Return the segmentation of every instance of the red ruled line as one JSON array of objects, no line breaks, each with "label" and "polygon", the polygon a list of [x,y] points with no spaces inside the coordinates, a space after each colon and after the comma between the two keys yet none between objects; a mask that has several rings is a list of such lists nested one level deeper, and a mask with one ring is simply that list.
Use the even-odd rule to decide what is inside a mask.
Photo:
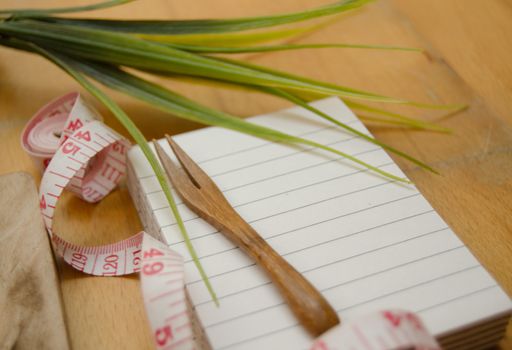
[{"label": "red ruled line", "polygon": [[179,300],[171,303],[167,306],[171,307],[171,308],[184,303],[186,301],[183,299],[181,299]]},{"label": "red ruled line", "polygon": [[97,263],[98,255],[97,253],[95,256],[95,257],[92,268],[92,272],[94,273],[96,264]]},{"label": "red ruled line", "polygon": [[59,173],[52,171],[50,171],[50,173],[55,175],[59,176],[68,180],[72,179],[71,178]]},{"label": "red ruled line", "polygon": [[106,148],[104,147],[108,146],[108,142],[107,144],[103,144],[95,140],[91,141],[94,143],[95,143],[95,144],[100,146],[102,148]]},{"label": "red ruled line", "polygon": [[49,193],[49,192],[46,194],[57,199],[61,198],[59,197],[61,196],[55,195],[57,194]]},{"label": "red ruled line", "polygon": [[117,137],[112,134],[107,132],[105,135],[105,136],[111,138],[113,141],[110,142],[116,142],[118,139],[118,137]]},{"label": "red ruled line", "polygon": [[112,249],[117,252],[121,250],[123,250],[123,242],[125,241],[121,241],[119,242],[118,242],[112,246]]},{"label": "red ruled line", "polygon": [[73,168],[69,166],[66,166],[66,168],[72,171],[77,172],[81,169],[79,169]]},{"label": "red ruled line", "polygon": [[175,331],[178,332],[189,329],[191,328],[191,324],[192,323],[188,322],[184,324],[179,326],[175,327]]},{"label": "red ruled line", "polygon": [[94,179],[91,181],[97,184],[104,189],[104,190],[109,191],[109,188],[99,182],[98,180]]},{"label": "red ruled line", "polygon": [[78,140],[76,138],[70,137],[72,140],[81,145],[93,151],[94,152],[98,152],[101,150],[98,150],[93,147],[86,144],[85,143]]},{"label": "red ruled line", "polygon": [[98,137],[102,139],[109,144],[112,142],[108,140],[100,134],[96,132],[93,133]]},{"label": "red ruled line", "polygon": [[81,151],[77,152],[81,154],[82,154],[85,159],[88,160],[91,158],[91,155],[89,155]]},{"label": "red ruled line", "polygon": [[371,350],[372,348],[368,340],[365,336],[361,331],[357,325],[352,325],[352,328],[361,345],[366,349]]},{"label": "red ruled line", "polygon": [[175,257],[175,258],[183,260],[183,257],[176,252],[172,251],[168,254],[171,256]]},{"label": "red ruled line", "polygon": [[42,213],[42,215],[51,220],[53,220],[53,216],[46,215],[45,213]]},{"label": "red ruled line", "polygon": [[165,322],[168,323],[172,322],[174,320],[187,315],[188,313],[188,311],[186,310],[183,311],[178,313],[165,319]]},{"label": "red ruled line", "polygon": [[190,335],[180,340],[173,343],[172,343],[170,347],[164,349],[175,349],[180,345],[192,340],[193,339],[192,335]]},{"label": "red ruled line", "polygon": [[182,283],[182,279],[180,278],[178,279],[172,279],[167,281],[166,284],[171,285],[169,284],[178,283],[176,282]]},{"label": "red ruled line", "polygon": [[120,160],[116,158],[110,154],[108,154],[108,157],[113,160],[114,160],[120,164],[124,166],[126,166],[126,162]]},{"label": "red ruled line", "polygon": [[125,243],[126,242],[123,242],[124,250],[124,262],[123,271],[123,275],[126,274],[126,270],[127,258],[126,259],[127,255],[127,249]]},{"label": "red ruled line", "polygon": [[85,165],[85,163],[80,161],[77,159],[72,157],[68,157],[68,159],[72,160],[80,164],[81,165]]},{"label": "red ruled line", "polygon": [[151,302],[153,302],[161,298],[165,297],[170,296],[177,293],[184,290],[182,289],[184,288],[178,288],[176,289],[162,293],[151,298],[150,301]]}]

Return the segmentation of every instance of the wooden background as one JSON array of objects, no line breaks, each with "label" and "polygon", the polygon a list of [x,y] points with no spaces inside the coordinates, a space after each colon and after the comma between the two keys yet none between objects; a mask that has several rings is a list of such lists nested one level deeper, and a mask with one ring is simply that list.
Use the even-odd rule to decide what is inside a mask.
[{"label": "wooden background", "polygon": [[[399,160],[400,165],[428,199],[508,293],[512,295],[512,102],[512,2],[504,0],[380,0],[356,16],[351,16],[300,41],[305,42],[342,42],[392,44],[425,47],[427,54],[328,49],[245,56],[254,62],[337,83],[415,100],[442,103],[469,103],[470,109],[441,122],[454,130],[453,135],[371,128],[378,138],[428,162],[442,172],[441,177],[427,173]],[[66,266],[60,266],[59,270],[71,342],[74,349],[151,349],[151,343],[142,304],[137,277],[101,278],[86,276]],[[0,174],[24,169],[39,180],[40,176],[20,147],[19,136],[24,125],[33,113],[47,101],[78,87],[69,77],[41,58],[0,48]],[[113,242],[136,232],[141,226],[126,188],[122,187],[97,205],[88,205],[71,196],[64,196],[57,213],[56,228],[66,238],[78,244],[93,245]],[[90,15],[142,18],[177,18],[246,16],[302,9],[328,3],[330,0],[172,0],[142,0],[122,7],[96,12]],[[208,105],[242,116],[248,116],[288,106],[286,102],[263,96],[169,82],[169,86]],[[112,94],[149,138],[160,137],[165,133],[178,133],[200,127],[196,124],[179,120],[115,93]],[[7,0],[1,2],[1,7],[38,6],[58,6],[88,2],[74,1]],[[420,118],[432,119],[436,113],[415,109],[412,114]],[[512,349],[512,329],[509,325],[508,337],[500,343],[503,349]],[[120,126],[100,107],[106,115],[107,123],[120,130]]]}]

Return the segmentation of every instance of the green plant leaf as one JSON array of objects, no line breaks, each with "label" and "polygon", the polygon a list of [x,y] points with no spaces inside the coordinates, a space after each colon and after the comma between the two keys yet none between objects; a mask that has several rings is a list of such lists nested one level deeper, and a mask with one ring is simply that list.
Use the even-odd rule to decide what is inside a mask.
[{"label": "green plant leaf", "polygon": [[[360,102],[350,101],[346,103],[350,108],[356,110],[354,111],[361,110],[367,112],[374,113],[381,116],[387,117],[390,123],[393,123],[393,119],[396,125],[397,124],[407,125],[415,128],[439,132],[450,133],[451,130],[436,124],[415,119],[408,117],[398,113],[388,111],[378,107],[370,106]],[[450,111],[450,114],[456,113],[468,107],[462,104],[457,105],[451,105],[454,111]],[[373,118],[377,121],[385,122],[385,118]],[[364,116],[368,119],[372,116]]]},{"label": "green plant leaf", "polygon": [[42,23],[31,21],[0,23],[0,32],[9,35],[33,42],[40,46],[56,50],[67,55],[137,68],[170,73],[175,73],[199,76],[239,83],[308,91],[350,98],[392,103],[410,104],[414,103],[354,89],[318,81],[271,70],[262,67],[245,65],[238,62],[203,56],[149,42],[129,35],[88,29]]},{"label": "green plant leaf", "polygon": [[[261,92],[285,99],[312,112],[335,125],[340,127],[353,134],[379,146],[408,160],[424,169],[432,172],[438,174],[437,171],[425,163],[399,150],[377,140],[367,135],[362,133],[346,124],[345,124],[310,105],[303,99],[301,97],[290,92],[275,88],[270,88],[247,85],[239,85],[227,84],[227,87],[232,87]],[[430,124],[425,122],[426,126],[422,124],[419,126],[414,123],[402,120],[392,120],[388,123],[400,127],[409,127],[417,129],[424,129],[428,127],[435,130],[436,127],[443,128],[434,124]],[[170,77],[187,81],[189,77],[176,75],[171,75]],[[208,82],[219,85],[218,82],[212,80],[193,78],[194,79],[199,79],[204,84]],[[387,119],[378,118],[371,120],[386,123]],[[359,117],[366,120],[370,120],[368,117],[357,115]],[[226,85],[226,83],[220,83],[222,85]],[[417,120],[410,119],[414,122]]]},{"label": "green plant leaf", "polygon": [[202,34],[150,35],[152,34],[137,34],[139,38],[163,44],[170,43],[188,45],[198,45],[211,47],[222,46],[230,46],[241,47],[278,40],[294,38],[308,33],[318,29],[319,25],[295,28],[277,29],[253,32],[237,32]]},{"label": "green plant leaf", "polygon": [[[201,85],[209,85],[213,87],[218,87],[226,89],[241,91],[256,91],[277,96],[270,91],[277,88],[271,88],[249,85],[237,84],[201,77],[197,77],[175,74],[168,74],[156,73],[160,76],[165,76],[172,79],[189,83]],[[396,119],[363,115],[354,111],[355,114],[362,119],[370,121],[375,121],[384,124],[390,124],[400,128],[409,128],[419,130],[432,131],[446,133],[452,133],[451,129],[439,125],[435,123],[411,118],[404,116],[400,119]],[[295,91],[288,91],[285,89],[279,89],[280,91],[291,93],[298,97],[307,103],[316,100],[328,97],[330,95],[316,94],[314,98],[309,94],[305,97]],[[456,110],[448,113],[435,119],[444,119],[459,112],[461,110]],[[348,106],[351,102],[345,100],[345,102]],[[149,70],[148,69],[147,73],[155,73]]]},{"label": "green plant leaf", "polygon": [[286,143],[294,143],[319,148],[345,158],[376,173],[393,180],[408,183],[409,181],[375,167],[339,150],[302,138],[294,136],[272,129],[254,124],[228,114],[208,108],[157,85],[111,66],[102,65],[89,62],[75,61],[72,65],[106,86],[125,93],[179,117],[209,125],[218,126],[252,135],[268,140]]},{"label": "green plant leaf", "polygon": [[177,44],[169,43],[168,46],[190,52],[207,53],[226,53],[230,54],[243,53],[266,52],[280,51],[304,49],[342,48],[361,49],[387,50],[404,51],[421,52],[424,50],[417,48],[412,48],[395,46],[377,45],[351,44],[285,44],[277,45],[255,46],[233,47],[209,46],[204,46],[181,44]]},{"label": "green plant leaf", "polygon": [[8,9],[0,10],[0,14],[16,15],[21,16],[36,16],[40,15],[70,13],[78,12],[89,11],[107,8],[117,6],[128,3],[135,0],[109,0],[98,3],[89,5],[71,7],[67,7],[47,9],[39,9],[35,8],[29,9]]},{"label": "green plant leaf", "polygon": [[338,14],[342,12],[359,8],[374,0],[342,0],[332,4],[313,9],[279,15],[226,19],[182,20],[120,20],[86,19],[63,19],[59,18],[43,19],[57,23],[80,26],[111,31],[117,31],[129,33],[160,34],[224,33],[225,32],[236,32],[246,30],[269,27],[303,21],[326,16]]},{"label": "green plant leaf", "polygon": [[[108,107],[127,129],[140,146],[155,172],[183,234],[186,245],[213,299],[218,301],[191,244],[169,188],[163,177],[163,171],[143,136],[123,111],[101,90],[89,81],[89,77],[108,87],[125,93],[181,118],[222,127],[278,142],[299,144],[328,151],[345,158],[380,175],[396,181],[407,181],[335,149],[312,141],[260,126],[199,104],[164,88],[126,72],[122,67],[133,68],[162,76],[173,75],[181,78],[194,79],[261,91],[286,99],[307,109],[334,124],[390,151],[395,153],[428,170],[436,172],[421,161],[365,135],[307,104],[309,96],[341,96],[354,109],[372,114],[360,117],[373,122],[446,132],[443,127],[367,105],[360,101],[395,103],[424,108],[450,110],[452,114],[466,107],[462,105],[438,105],[404,100],[315,80],[244,62],[208,55],[218,53],[260,52],[309,48],[340,47],[387,49],[378,45],[314,44],[253,46],[264,42],[293,37],[324,26],[327,21],[309,27],[251,32],[246,31],[271,27],[315,19],[326,19],[350,13],[373,0],[340,0],[322,7],[280,15],[227,19],[201,20],[139,21],[100,19],[74,19],[48,16],[52,14],[93,10],[123,4],[131,0],[112,0],[92,5],[52,9],[28,9],[0,10],[0,45],[37,53],[44,56],[62,68]],[[390,47],[396,50],[403,50],[408,48]]]},{"label": "green plant leaf", "polygon": [[[257,65],[243,61],[222,57],[216,57],[217,60],[242,67],[253,69],[262,73],[275,74],[283,78],[296,79],[306,83],[319,84],[326,88],[340,88],[337,85],[323,82],[318,82],[314,80],[284,72]],[[411,101],[396,99],[380,95],[376,95],[381,98],[384,97],[384,99],[379,101],[378,99],[355,97],[356,99],[379,102],[400,104],[428,109],[450,110],[450,114],[465,109],[467,106],[463,104],[434,104]],[[329,93],[324,92],[319,89],[315,90],[311,89],[301,89],[281,87],[284,90],[296,90],[294,93],[301,96],[314,96],[317,98],[333,95],[337,95],[341,97],[352,98],[355,98],[350,96],[342,96],[341,94]],[[365,92],[358,90],[354,90],[360,92]]]},{"label": "green plant leaf", "polygon": [[[295,38],[299,37],[320,29],[328,25],[338,19],[339,15],[312,25],[289,28],[270,29],[254,31],[234,32],[207,33],[185,34],[133,34],[142,39],[160,43],[171,43],[189,45],[212,46],[232,46],[241,47],[279,40]],[[69,21],[65,18],[40,16],[34,17],[28,16],[24,19],[30,19],[43,22],[60,24],[65,25],[75,25],[80,26],[80,22]]]},{"label": "green plant leaf", "polygon": [[[252,88],[254,88],[269,93],[279,96],[279,97],[287,99],[312,111],[321,117],[332,122],[337,125],[353,133],[385,148],[401,156],[422,167],[431,171],[436,172],[427,165],[412,157],[411,157],[404,153],[380,142],[363,134],[352,128],[347,125],[343,124],[327,115],[306,104],[306,102],[299,97],[288,92],[279,89],[271,88],[259,88],[256,86]],[[202,120],[194,120],[201,122],[205,122]],[[238,131],[247,132],[239,129]],[[220,125],[218,124],[211,124],[214,125]]]},{"label": "green plant leaf", "polygon": [[281,97],[314,113],[324,119],[332,123],[369,142],[377,145],[393,153],[398,155],[423,168],[434,173],[439,174],[435,169],[415,158],[393,147],[379,141],[345,124],[310,105],[299,97],[285,91],[273,88],[266,88],[268,93]]},{"label": "green plant leaf", "polygon": [[72,77],[89,92],[108,108],[127,130],[139,146],[150,164],[155,174],[169,204],[172,212],[176,220],[190,254],[214,302],[218,305],[218,299],[202,266],[191,242],[167,182],[165,173],[143,135],[133,122],[119,106],[107,95],[91,83],[80,73],[70,66],[66,58],[46,50],[33,46],[34,50],[42,55],[60,67]]},{"label": "green plant leaf", "polygon": [[[400,128],[410,128],[420,130],[431,131],[445,133],[452,133],[451,129],[442,126],[435,123],[422,120],[414,119],[398,113],[395,113],[360,102],[345,100],[345,104],[351,108],[359,118],[369,121],[373,121],[384,124],[390,124]],[[329,96],[329,95],[308,92],[298,91],[292,91],[293,94],[306,102],[309,102]],[[467,108],[467,105],[459,104],[454,105],[445,105],[454,109],[439,117],[435,120],[439,120],[447,118]],[[366,115],[362,115],[358,110],[362,110],[370,112],[380,115],[380,117]],[[285,88],[283,91],[287,91]]]}]

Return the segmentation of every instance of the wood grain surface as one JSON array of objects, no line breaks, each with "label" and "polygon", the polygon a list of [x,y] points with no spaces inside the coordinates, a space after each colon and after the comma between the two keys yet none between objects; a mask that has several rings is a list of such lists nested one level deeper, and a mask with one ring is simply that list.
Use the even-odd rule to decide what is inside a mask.
[{"label": "wood grain surface", "polygon": [[[341,84],[420,101],[440,103],[468,103],[469,110],[440,122],[454,130],[453,135],[371,128],[378,138],[428,162],[441,172],[441,176],[433,175],[395,158],[429,201],[510,295],[512,291],[512,147],[512,65],[512,2],[505,0],[380,0],[355,16],[350,16],[301,40],[301,42],[339,42],[393,44],[424,47],[426,54],[326,49],[244,56],[253,62]],[[60,266],[61,284],[72,346],[76,349],[151,349],[151,343],[142,304],[137,277],[103,278],[85,276],[67,266]],[[0,174],[24,169],[39,178],[39,174],[19,145],[19,134],[25,123],[40,106],[55,97],[77,88],[77,84],[42,58],[0,48]],[[122,187],[97,205],[88,205],[71,196],[64,196],[58,209],[55,228],[63,237],[80,244],[93,245],[112,242],[135,233],[141,226],[126,189]],[[141,18],[177,18],[245,16],[301,9],[329,3],[329,0],[236,0],[192,0],[186,1],[143,0],[117,8],[96,12],[90,15]],[[170,81],[169,86],[208,105],[242,116],[254,115],[288,106],[286,102],[254,93],[245,93],[191,85]],[[116,93],[111,93],[149,138],[162,137],[164,133],[178,133],[200,127],[196,124],[176,119]],[[86,1],[49,1],[25,0],[23,6],[58,6]],[[432,119],[439,115],[431,111],[402,109],[419,118]],[[512,330],[509,325],[508,337],[500,343],[502,349],[512,349]],[[120,125],[100,107],[105,114],[107,123],[122,132]],[[1,2],[2,7],[21,6],[19,1],[9,0]]]}]

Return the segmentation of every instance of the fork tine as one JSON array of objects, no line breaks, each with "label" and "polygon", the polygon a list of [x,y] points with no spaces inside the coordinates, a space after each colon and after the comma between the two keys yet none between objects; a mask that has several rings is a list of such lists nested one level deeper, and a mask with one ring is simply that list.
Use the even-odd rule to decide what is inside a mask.
[{"label": "fork tine", "polygon": [[168,176],[176,191],[182,195],[183,195],[183,191],[186,186],[190,187],[191,185],[189,177],[185,174],[183,170],[177,167],[157,141],[153,140],[156,152]]},{"label": "fork tine", "polygon": [[168,135],[166,135],[167,140],[178,160],[181,164],[186,173],[188,174],[191,180],[195,183],[198,188],[207,185],[216,187],[213,182],[205,172],[197,165],[177,143]]}]

